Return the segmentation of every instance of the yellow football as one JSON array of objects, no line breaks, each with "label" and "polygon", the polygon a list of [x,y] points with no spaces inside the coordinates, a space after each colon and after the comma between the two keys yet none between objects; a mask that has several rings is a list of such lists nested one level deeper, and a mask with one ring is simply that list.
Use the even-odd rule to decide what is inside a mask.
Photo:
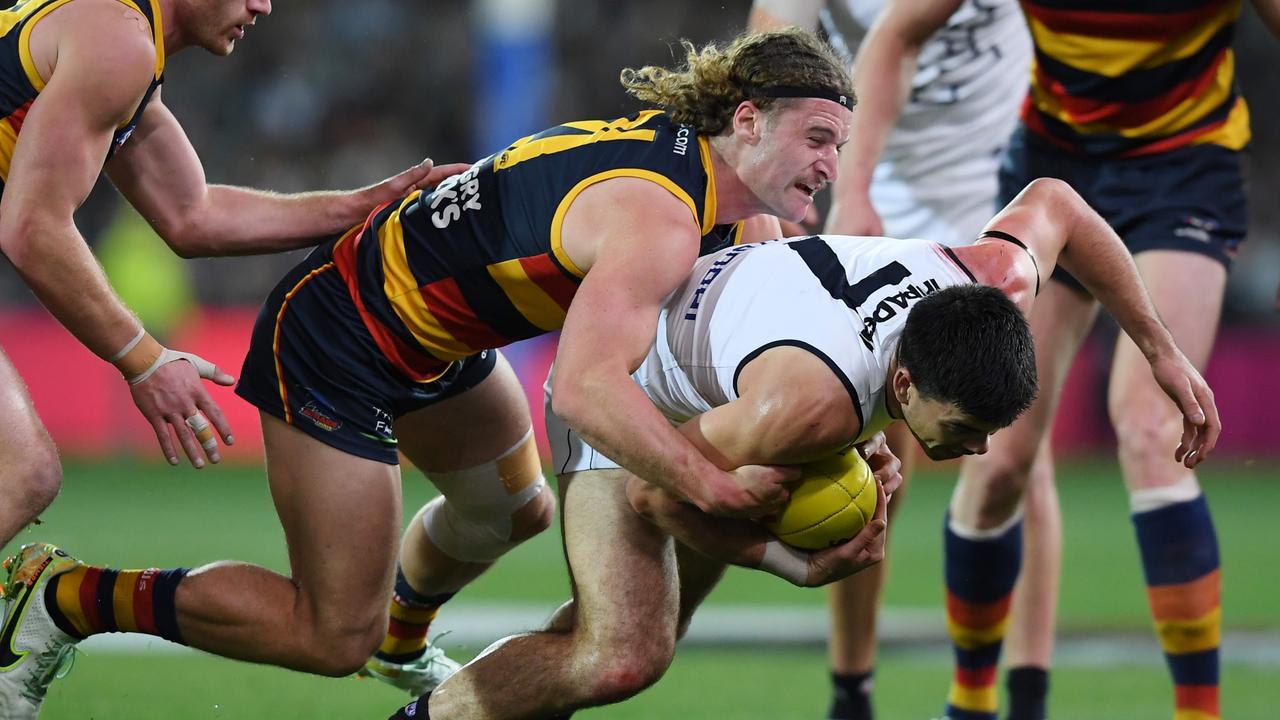
[{"label": "yellow football", "polygon": [[787,503],[773,518],[765,522],[766,527],[783,542],[798,548],[816,550],[839,544],[854,537],[874,515],[877,504],[877,490],[871,469],[857,451],[851,448],[835,456],[802,466],[801,481],[795,486]]}]

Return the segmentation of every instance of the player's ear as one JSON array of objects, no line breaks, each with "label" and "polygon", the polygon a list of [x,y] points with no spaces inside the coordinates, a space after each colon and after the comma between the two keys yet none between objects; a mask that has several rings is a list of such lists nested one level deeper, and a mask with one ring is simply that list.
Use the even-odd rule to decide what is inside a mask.
[{"label": "player's ear", "polygon": [[910,389],[912,385],[912,378],[909,370],[903,367],[899,367],[895,369],[891,382],[892,384],[892,390],[896,399],[900,405],[906,405],[910,399]]},{"label": "player's ear", "polygon": [[731,121],[734,135],[743,142],[753,146],[760,142],[764,131],[765,119],[765,113],[750,100],[744,100],[738,106]]}]

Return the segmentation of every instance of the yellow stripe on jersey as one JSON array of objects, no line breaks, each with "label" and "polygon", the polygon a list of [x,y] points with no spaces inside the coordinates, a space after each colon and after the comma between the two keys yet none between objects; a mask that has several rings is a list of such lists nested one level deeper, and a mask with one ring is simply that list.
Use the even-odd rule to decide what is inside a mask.
[{"label": "yellow stripe on jersey", "polygon": [[970,688],[952,682],[948,696],[948,703],[954,707],[973,712],[996,713],[998,708],[997,687],[993,685]]},{"label": "yellow stripe on jersey", "polygon": [[1199,652],[1220,647],[1221,623],[1221,608],[1216,608],[1202,617],[1192,620],[1171,620],[1157,621],[1155,625],[1158,637],[1165,653],[1176,655]]},{"label": "yellow stripe on jersey", "polygon": [[1114,38],[1056,32],[1029,14],[1026,19],[1038,49],[1045,54],[1072,67],[1092,73],[1114,78],[1136,70],[1149,69],[1191,56],[1200,51],[1216,33],[1234,22],[1238,14],[1238,2],[1226,4],[1217,15],[1185,35],[1172,40],[1141,40],[1129,38]]},{"label": "yellow stripe on jersey", "polygon": [[[1108,124],[1094,123],[1077,123],[1062,106],[1057,96],[1034,83],[1031,90],[1033,105],[1041,112],[1064,123],[1070,124],[1082,135],[1093,133],[1107,133],[1136,138],[1159,137],[1172,135],[1198,121],[1226,101],[1232,92],[1234,73],[1234,53],[1229,53],[1218,66],[1215,80],[1203,94],[1190,97],[1147,123],[1131,127],[1116,127]],[[1235,126],[1230,121],[1226,125],[1237,131],[1242,127],[1247,131],[1247,125]]]},{"label": "yellow stripe on jersey", "polygon": [[586,120],[563,123],[561,127],[568,127],[592,133],[598,133],[608,130],[629,131],[646,124],[655,116],[661,113],[661,110],[650,110],[640,112],[635,119],[631,120],[622,119],[613,121],[595,120]]},{"label": "yellow stripe on jersey", "polygon": [[381,252],[384,277],[384,292],[391,306],[417,341],[426,349],[444,359],[464,357],[475,352],[472,348],[454,338],[430,311],[420,293],[418,283],[409,266],[405,247],[401,214],[410,203],[417,200],[422,191],[415,191],[404,199],[396,212],[392,214],[378,227],[376,232]]},{"label": "yellow stripe on jersey", "polygon": [[680,200],[690,209],[695,223],[699,222],[696,205],[690,195],[669,178],[656,172],[638,168],[617,168],[590,176],[582,180],[569,191],[560,202],[553,217],[550,235],[552,251],[557,261],[567,270],[580,278],[585,277],[586,272],[580,269],[569,257],[563,248],[562,239],[563,223],[569,207],[579,194],[592,185],[607,180],[620,177],[632,177],[651,181],[663,187]]},{"label": "yellow stripe on jersey", "polygon": [[493,165],[496,171],[504,170],[525,161],[545,155],[566,151],[598,142],[625,140],[652,142],[656,134],[654,130],[635,130],[662,111],[643,111],[634,119],[629,120],[625,118],[613,121],[590,120],[565,123],[561,126],[584,131],[584,134],[555,135],[539,138],[527,136],[518,140],[497,156]]},{"label": "yellow stripe on jersey", "polygon": [[17,133],[8,118],[4,118],[0,123],[0,180],[7,181],[11,162],[17,139]]},{"label": "yellow stripe on jersey", "polygon": [[717,204],[716,199],[715,173],[711,158],[708,138],[700,135],[698,139],[699,154],[707,181],[707,186],[704,201],[704,212],[700,228],[702,235],[708,233],[715,224]]},{"label": "yellow stripe on jersey", "polygon": [[1249,111],[1247,104],[1242,97],[1238,97],[1226,121],[1222,126],[1197,137],[1191,143],[1192,145],[1213,143],[1234,150],[1241,150],[1249,141],[1251,136]]},{"label": "yellow stripe on jersey", "polygon": [[562,328],[566,313],[553,298],[532,281],[517,258],[493,264],[488,266],[489,273],[498,284],[516,309],[531,323],[543,330],[550,331]]}]

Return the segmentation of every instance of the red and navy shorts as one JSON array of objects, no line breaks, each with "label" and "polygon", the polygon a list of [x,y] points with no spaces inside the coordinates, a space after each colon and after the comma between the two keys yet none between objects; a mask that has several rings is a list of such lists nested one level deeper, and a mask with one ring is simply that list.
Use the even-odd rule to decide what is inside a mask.
[{"label": "red and navy shorts", "polygon": [[[1202,254],[1221,262],[1228,270],[1247,232],[1247,209],[1240,153],[1212,144],[1187,146],[1146,156],[1119,158],[1096,158],[1072,154],[1056,147],[1020,126],[1013,135],[999,173],[999,198],[1006,205],[1031,181],[1040,177],[1055,177],[1067,182],[1116,230],[1133,256],[1148,250],[1171,250]],[[1052,277],[1082,291],[1080,282],[1058,267]]]},{"label": "red and navy shorts", "polygon": [[290,271],[271,293],[258,314],[236,393],[261,410],[288,423],[321,442],[349,454],[389,464],[399,463],[393,420],[402,415],[448,399],[478,385],[494,370],[498,353],[489,349],[450,364],[437,379],[420,383],[406,378],[383,356],[362,321],[345,284],[332,261],[330,242],[314,250],[305,260]]}]

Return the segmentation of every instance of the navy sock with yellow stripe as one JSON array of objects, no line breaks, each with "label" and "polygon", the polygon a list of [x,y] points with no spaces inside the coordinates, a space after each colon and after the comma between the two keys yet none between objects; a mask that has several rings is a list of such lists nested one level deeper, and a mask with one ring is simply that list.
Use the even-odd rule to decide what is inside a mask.
[{"label": "navy sock with yellow stripe", "polygon": [[1202,494],[1191,500],[1132,514],[1132,519],[1137,535],[1154,623],[1175,687],[1175,720],[1216,720],[1220,717],[1219,700],[1219,653],[1221,629],[1220,589],[1221,584],[1218,542],[1207,503]]},{"label": "navy sock with yellow stripe", "polygon": [[996,669],[1006,628],[1012,593],[1020,567],[1022,547],[1021,519],[995,530],[960,534],[951,525],[949,513],[944,525],[944,556],[948,631],[952,639],[955,658],[955,670],[949,693],[945,715],[950,720],[996,720],[998,704],[996,681]]},{"label": "navy sock with yellow stripe", "polygon": [[114,632],[137,632],[158,636],[179,644],[185,644],[178,626],[175,598],[178,586],[188,573],[186,568],[169,569],[123,570],[79,565],[52,578],[45,589],[45,601],[55,625],[72,637],[82,638],[96,634]]}]

